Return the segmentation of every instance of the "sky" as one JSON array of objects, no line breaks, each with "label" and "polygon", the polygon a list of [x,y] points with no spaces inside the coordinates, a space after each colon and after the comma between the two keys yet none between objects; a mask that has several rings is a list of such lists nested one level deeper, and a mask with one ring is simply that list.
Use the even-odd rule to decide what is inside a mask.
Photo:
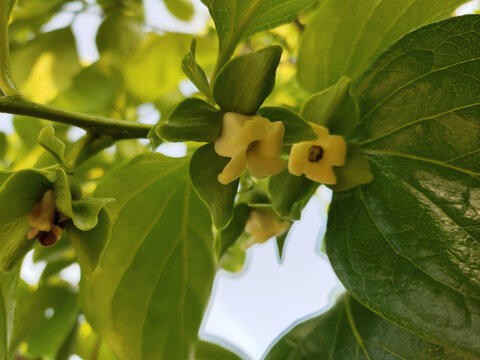
[{"label": "sky", "polygon": [[[333,305],[335,299],[344,289],[336,277],[326,256],[320,251],[327,221],[327,208],[331,198],[331,191],[322,186],[302,212],[302,219],[295,224],[286,242],[283,261],[279,260],[275,244],[273,239],[262,245],[256,245],[247,250],[247,259],[243,270],[237,275],[221,270],[215,278],[213,293],[200,332],[202,338],[222,345],[234,351],[245,359],[260,360],[274,340],[300,321],[323,312]],[[169,15],[162,1],[158,0],[145,0],[147,23],[153,27],[171,31],[194,32],[202,30],[208,18],[208,11],[199,0],[195,0],[196,15],[190,23],[181,22]],[[95,46],[95,35],[101,20],[98,10],[92,9],[89,13],[78,16],[73,25],[80,57],[86,63],[94,62],[98,57],[98,52]],[[26,258],[22,271],[22,277],[31,284],[36,283],[45,264],[33,264],[30,253]],[[143,122],[154,123],[159,117],[152,105],[147,104],[139,110]],[[46,31],[65,26],[71,22],[70,14],[65,13],[56,17],[45,27]],[[171,156],[183,156],[186,148],[181,144],[168,144],[161,147],[160,151]],[[61,276],[72,283],[78,283],[80,272],[78,265],[74,265],[62,271]],[[456,11],[458,15],[469,13],[478,8],[480,0],[476,0],[463,6]],[[13,132],[8,115],[0,115],[0,129],[9,133]],[[74,131],[72,137],[77,137],[82,134]]]}]

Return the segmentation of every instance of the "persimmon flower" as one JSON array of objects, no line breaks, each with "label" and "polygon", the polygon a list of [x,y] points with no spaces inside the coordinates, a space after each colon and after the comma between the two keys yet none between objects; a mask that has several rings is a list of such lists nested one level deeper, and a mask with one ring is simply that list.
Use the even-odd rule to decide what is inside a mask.
[{"label": "persimmon flower", "polygon": [[218,181],[225,185],[240,177],[242,173],[248,165],[249,170],[251,175],[260,178],[276,174],[282,171],[286,166],[286,160],[279,158],[283,141],[284,131],[284,126],[282,122],[271,122],[265,118],[257,116],[249,116],[230,112],[226,112],[223,117],[223,127],[219,138],[215,141],[214,145],[215,151],[218,155],[231,158],[229,162],[218,176]]},{"label": "persimmon flower", "polygon": [[253,209],[251,212],[245,228],[246,232],[250,234],[252,238],[249,242],[245,243],[243,247],[245,249],[255,244],[260,244],[265,242],[275,236],[280,236],[289,228],[290,224],[288,221],[280,221],[278,217],[268,212],[265,212]]},{"label": "persimmon flower", "polygon": [[288,165],[288,169],[291,174],[298,176],[304,174],[310,180],[326,184],[333,185],[337,183],[337,180],[333,170],[333,166],[341,166],[345,165],[347,148],[344,138],[338,135],[330,135],[328,129],[325,127],[314,124],[310,124],[317,136],[317,140],[303,142],[293,145],[290,154]]},{"label": "persimmon flower", "polygon": [[[62,227],[64,227],[66,218],[56,210],[54,194],[52,190],[47,190],[39,203],[37,203],[32,211],[28,216],[28,220],[31,227],[27,236],[29,240],[35,238],[44,246],[49,246],[55,244],[63,235]],[[60,221],[64,221],[61,224]]]}]

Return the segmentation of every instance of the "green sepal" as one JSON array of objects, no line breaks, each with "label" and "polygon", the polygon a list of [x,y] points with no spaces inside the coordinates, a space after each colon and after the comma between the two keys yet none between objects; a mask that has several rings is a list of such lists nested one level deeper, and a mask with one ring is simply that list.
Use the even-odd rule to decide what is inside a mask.
[{"label": "green sepal", "polygon": [[344,166],[338,167],[332,167],[337,178],[337,183],[328,187],[334,191],[345,191],[353,188],[357,186],[370,183],[373,179],[373,174],[371,173],[370,166],[368,159],[364,154],[361,148],[354,144],[348,143],[347,146],[346,162]]},{"label": "green sepal", "polygon": [[359,123],[359,110],[357,102],[355,98],[351,93],[351,83],[348,78],[342,77],[335,85],[319,93],[312,95],[302,106],[300,114],[306,120],[313,123],[327,127],[331,133],[346,137],[354,130]]},{"label": "green sepal", "polygon": [[291,145],[299,142],[313,140],[317,139],[317,136],[308,122],[304,120],[298,115],[292,111],[284,108],[276,107],[264,107],[259,110],[257,114],[268,119],[272,122],[281,121],[285,127],[285,131],[283,141],[283,145]]},{"label": "green sepal", "polygon": [[56,174],[56,178],[53,184],[53,189],[55,197],[55,204],[58,211],[70,218],[74,217],[73,216],[72,207],[72,196],[69,179],[67,175],[63,169],[57,169]]},{"label": "green sepal", "polygon": [[217,259],[221,260],[223,256],[227,251],[237,240],[243,233],[245,229],[245,226],[250,215],[250,208],[246,203],[241,203],[234,207],[232,220],[230,222],[227,227],[217,233],[216,240],[216,251]]},{"label": "green sepal", "polygon": [[233,213],[233,206],[238,187],[239,180],[236,180],[226,185],[221,184],[217,178],[218,174],[222,171],[230,159],[217,155],[212,144],[206,144],[196,150],[191,159],[189,169],[192,182],[196,192],[209,209],[211,214],[214,225],[218,229],[222,229],[226,227],[232,219]]},{"label": "green sepal", "polygon": [[85,274],[89,274],[93,272],[97,266],[104,248],[111,235],[112,227],[110,216],[105,209],[101,209],[98,215],[98,224],[92,229],[88,231],[82,231],[72,224],[68,225],[66,228],[71,241],[79,257],[79,261],[82,266],[82,270]]},{"label": "green sepal", "polygon": [[222,69],[218,75],[213,85],[213,95],[216,102],[224,112],[232,112],[249,115],[255,114],[265,100],[274,88],[276,69],[279,63],[282,52],[282,48],[278,46],[271,46],[253,53],[236,57],[228,62]]},{"label": "green sepal", "polygon": [[250,206],[263,205],[270,205],[270,199],[267,193],[261,189],[257,187],[253,187],[246,190],[241,191],[238,199],[238,203],[244,203]]},{"label": "green sepal", "polygon": [[291,229],[291,225],[284,233],[276,237],[276,242],[278,253],[278,254],[280,261],[283,261],[284,249],[287,237]]},{"label": "green sepal", "polygon": [[298,220],[301,216],[301,212],[320,184],[307,179],[304,175],[296,176],[289,173],[287,169],[280,173],[271,177],[269,181],[269,189],[272,205],[275,210],[280,216],[294,220]]},{"label": "green sepal", "polygon": [[49,124],[44,127],[40,132],[38,136],[38,140],[39,144],[49,152],[56,160],[61,166],[69,170],[71,169],[66,165],[65,160],[64,154],[65,150],[65,144],[59,139],[55,135],[55,131],[53,125],[49,123]]},{"label": "green sepal", "polygon": [[79,230],[83,231],[87,231],[91,230],[96,227],[99,221],[99,214],[102,209],[110,202],[114,201],[114,199],[104,198],[82,198],[84,199],[76,200],[72,201],[72,206],[73,214],[72,219],[73,223]]},{"label": "green sepal", "polygon": [[204,94],[211,103],[215,102],[209,82],[204,71],[197,62],[195,57],[196,51],[196,39],[193,39],[191,43],[190,50],[182,60],[182,70],[197,88],[200,92]]},{"label": "green sepal", "polygon": [[166,122],[159,123],[156,127],[156,132],[159,137],[165,140],[173,142],[193,141],[200,142],[212,142],[216,140],[221,132],[223,113],[216,109],[201,99],[195,98],[190,98],[181,102],[172,113]]},{"label": "green sepal", "polygon": [[41,199],[46,191],[52,187],[51,180],[42,172],[37,170],[30,169],[26,170],[21,170],[9,176],[0,189],[0,271],[4,272],[12,269],[23,257],[36,242],[27,239],[27,234],[30,227],[27,216]]}]

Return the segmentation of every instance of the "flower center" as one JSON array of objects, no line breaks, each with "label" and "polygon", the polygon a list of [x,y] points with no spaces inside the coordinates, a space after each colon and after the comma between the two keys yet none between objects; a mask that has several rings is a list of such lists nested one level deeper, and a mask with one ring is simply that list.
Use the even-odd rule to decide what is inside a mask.
[{"label": "flower center", "polygon": [[323,149],[321,146],[311,146],[309,150],[308,157],[309,162],[318,162],[322,159],[324,150]]},{"label": "flower center", "polygon": [[250,143],[247,148],[247,152],[249,152],[253,151],[258,144],[258,141],[254,141]]}]

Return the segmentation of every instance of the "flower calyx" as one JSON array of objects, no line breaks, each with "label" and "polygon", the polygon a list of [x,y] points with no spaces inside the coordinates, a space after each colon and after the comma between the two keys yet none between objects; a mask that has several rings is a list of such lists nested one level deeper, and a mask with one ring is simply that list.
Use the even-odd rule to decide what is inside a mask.
[{"label": "flower calyx", "polygon": [[288,169],[291,174],[298,176],[304,174],[310,180],[326,184],[333,185],[337,183],[337,179],[332,166],[344,166],[346,161],[347,146],[343,137],[338,135],[330,135],[326,127],[310,123],[317,137],[317,140],[302,142],[293,145],[290,154],[288,165]]},{"label": "flower calyx", "polygon": [[247,166],[251,175],[258,178],[262,178],[279,173],[286,167],[286,161],[280,157],[285,129],[283,123],[279,121],[275,122],[271,122],[267,119],[259,116],[249,116],[231,112],[226,112],[223,117],[223,125],[221,133],[219,137],[214,144],[215,151],[218,155],[231,158],[229,162],[218,176],[218,181],[225,185],[239,178]]},{"label": "flower calyx", "polygon": [[36,238],[39,243],[43,246],[50,246],[55,244],[63,236],[63,229],[66,225],[66,221],[68,218],[59,212],[56,207],[54,194],[53,190],[49,189],[44,194],[40,202],[36,204],[33,210],[28,214],[28,220],[31,227],[26,238],[31,239]]}]

